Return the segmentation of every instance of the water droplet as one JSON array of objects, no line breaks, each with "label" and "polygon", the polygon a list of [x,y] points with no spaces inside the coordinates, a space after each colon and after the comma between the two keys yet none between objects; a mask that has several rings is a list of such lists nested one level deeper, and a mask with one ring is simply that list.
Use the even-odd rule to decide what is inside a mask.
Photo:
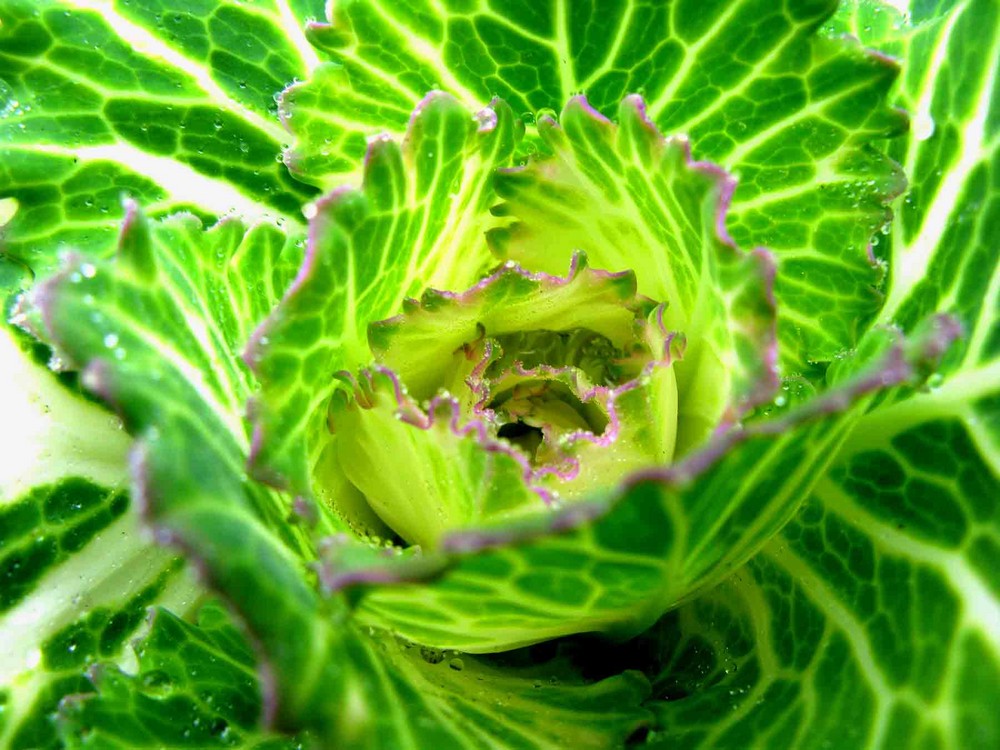
[{"label": "water droplet", "polygon": [[420,655],[423,660],[430,664],[439,664],[444,658],[444,654],[439,650],[426,647],[421,647],[420,651]]},{"label": "water droplet", "polygon": [[113,348],[117,345],[119,341],[119,337],[114,333],[110,333],[105,336],[103,340],[105,347],[109,348]]},{"label": "water droplet", "polygon": [[919,141],[923,141],[932,137],[935,131],[935,123],[929,112],[919,112],[915,114],[912,123],[912,131],[915,139]]}]

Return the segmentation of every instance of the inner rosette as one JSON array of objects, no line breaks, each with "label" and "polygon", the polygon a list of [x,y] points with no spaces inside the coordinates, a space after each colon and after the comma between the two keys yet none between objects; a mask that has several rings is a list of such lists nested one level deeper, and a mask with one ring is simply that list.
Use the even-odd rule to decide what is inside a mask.
[{"label": "inner rosette", "polygon": [[529,273],[511,263],[462,294],[429,290],[420,301],[408,301],[401,315],[371,325],[368,337],[376,363],[358,374],[339,373],[343,386],[330,402],[330,436],[318,468],[318,483],[335,510],[362,533],[432,548],[448,530],[526,515],[607,487],[631,470],[672,460],[677,432],[677,389],[673,368],[683,341],[663,325],[664,305],[637,295],[634,274],[594,271],[577,255],[565,277]]}]

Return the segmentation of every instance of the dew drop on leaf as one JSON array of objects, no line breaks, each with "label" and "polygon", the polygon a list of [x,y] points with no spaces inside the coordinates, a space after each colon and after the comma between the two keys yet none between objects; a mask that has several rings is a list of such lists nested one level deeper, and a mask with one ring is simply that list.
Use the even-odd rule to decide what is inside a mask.
[{"label": "dew drop on leaf", "polygon": [[420,655],[423,660],[430,664],[439,664],[444,658],[444,654],[439,650],[427,647],[421,647]]},{"label": "dew drop on leaf", "polygon": [[935,131],[935,123],[929,112],[916,112],[912,121],[912,131],[914,138],[918,141],[925,141],[932,137]]}]

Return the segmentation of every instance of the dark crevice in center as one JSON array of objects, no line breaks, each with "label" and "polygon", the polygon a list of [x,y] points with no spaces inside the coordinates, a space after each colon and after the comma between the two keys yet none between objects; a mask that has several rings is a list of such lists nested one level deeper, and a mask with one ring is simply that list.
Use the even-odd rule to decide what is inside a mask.
[{"label": "dark crevice in center", "polygon": [[543,441],[543,433],[540,429],[519,421],[502,424],[497,433],[498,437],[505,439],[525,452],[529,457],[534,458],[537,450]]}]

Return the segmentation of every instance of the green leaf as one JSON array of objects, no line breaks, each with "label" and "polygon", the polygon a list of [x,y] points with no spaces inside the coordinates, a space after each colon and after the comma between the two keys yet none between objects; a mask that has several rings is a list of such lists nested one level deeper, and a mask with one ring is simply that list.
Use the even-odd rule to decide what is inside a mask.
[{"label": "green leaf", "polygon": [[945,311],[957,315],[969,327],[969,350],[963,363],[970,368],[997,359],[997,343],[994,331],[1000,290],[1000,275],[990,230],[1000,218],[1000,190],[992,176],[1000,169],[1000,152],[994,115],[1000,76],[1000,15],[994,3],[978,1],[949,4],[949,12],[930,18],[911,32],[902,51],[915,61],[897,90],[900,103],[915,112],[912,136],[894,152],[913,177],[911,189],[898,206],[899,219],[888,238],[891,242],[889,295],[882,316],[908,328],[930,311]]},{"label": "green leaf", "polygon": [[[133,532],[129,537],[132,549],[124,555],[121,549],[103,550],[114,557],[103,566],[92,566],[94,576],[85,576],[84,592],[75,596],[71,606],[52,607],[53,593],[49,593],[48,611],[44,613],[44,629],[59,627],[56,631],[24,633],[24,608],[10,616],[7,625],[18,646],[30,649],[23,657],[29,664],[29,668],[4,684],[11,686],[11,697],[4,706],[10,723],[2,727],[9,748],[61,747],[54,714],[60,702],[70,696],[93,693],[96,688],[86,675],[86,669],[95,662],[128,663],[125,642],[143,625],[147,608],[154,604],[170,606],[183,614],[201,591],[182,573],[183,562],[160,549],[151,555],[140,534]],[[94,559],[95,551],[91,549],[77,554],[74,563],[83,566]],[[122,564],[130,566],[128,578],[119,572]],[[50,574],[54,582],[66,589],[65,582]],[[92,547],[107,547],[98,540]],[[76,569],[75,579],[82,578]],[[39,648],[31,648],[37,640]]]},{"label": "green leaf", "polygon": [[[255,311],[269,309],[301,257],[297,244],[266,224],[248,230],[232,219],[205,233],[195,218],[182,215],[152,226],[132,206],[122,233],[115,262],[73,259],[69,268],[33,290],[29,298],[37,307],[24,310],[36,329],[45,329],[65,359],[83,370],[83,383],[112,404],[121,415],[127,429],[142,440],[132,453],[134,488],[162,541],[182,539],[190,550],[211,546],[214,554],[233,557],[232,567],[262,538],[255,569],[284,564],[297,576],[296,552],[307,555],[311,545],[301,529],[287,523],[290,502],[245,481],[244,468],[250,442],[241,414],[249,392],[248,373],[236,355],[254,323]],[[227,589],[226,570],[216,573],[211,560],[202,563],[210,573],[209,582]],[[233,524],[249,526],[238,541],[224,533]],[[159,500],[175,497],[174,505]]]},{"label": "green leaf", "polygon": [[316,51],[305,42],[299,26],[305,18],[321,11],[320,0],[255,2],[252,7],[235,1],[186,3],[181,7],[159,0],[71,3],[60,0],[3,0],[0,13],[0,197],[17,201],[17,212],[3,228],[4,252],[42,276],[56,269],[56,251],[62,246],[106,256],[113,245],[122,216],[121,194],[138,199],[155,217],[187,209],[212,218],[234,211],[251,220],[264,216],[297,224],[301,204],[315,192],[291,179],[279,158],[286,134],[275,118],[274,93],[319,64]]},{"label": "green leaf", "polygon": [[368,329],[368,337],[374,358],[397,373],[415,398],[426,401],[448,382],[441,374],[457,350],[485,335],[495,338],[533,331],[569,332],[578,329],[592,331],[604,337],[618,349],[626,349],[636,337],[638,303],[635,276],[629,272],[613,275],[588,269],[584,259],[571,259],[555,274],[529,274],[516,267],[505,267],[462,293],[429,289],[416,301],[404,305],[404,312],[398,316],[372,323]]},{"label": "green leaf", "polygon": [[683,333],[689,343],[677,365],[679,416],[678,452],[682,454],[701,444],[722,421],[733,421],[757,404],[770,399],[776,390],[772,259],[763,251],[745,255],[736,248],[724,229],[734,184],[730,177],[714,166],[692,163],[686,140],[665,140],[646,118],[645,105],[638,97],[629,97],[619,106],[617,126],[593,111],[582,98],[573,99],[564,110],[560,127],[550,117],[539,120],[540,135],[553,155],[524,169],[509,170],[497,176],[497,191],[506,201],[497,212],[518,218],[514,226],[491,231],[491,244],[497,255],[552,273],[565,267],[573,253],[582,248],[596,267],[617,271],[632,270],[636,275],[639,292],[668,304],[664,317],[665,328]]},{"label": "green leaf", "polygon": [[[875,351],[867,364],[855,363],[860,372],[823,395],[787,409],[787,413],[720,434],[704,448],[672,466],[632,474],[621,490],[609,497],[576,503],[543,519],[446,535],[439,546],[453,558],[429,580],[415,583],[402,567],[395,577],[351,575],[343,585],[356,586],[357,617],[373,626],[388,628],[418,642],[473,652],[491,652],[574,633],[596,631],[627,638],[643,631],[663,613],[726,577],[753,555],[797,512],[847,433],[881,389],[920,378],[928,362],[936,360],[956,334],[954,327],[946,323],[910,344],[894,343],[885,351]],[[337,581],[337,560],[327,565],[326,579]]]},{"label": "green leaf", "polygon": [[[357,375],[339,374],[347,393],[335,394],[329,406],[324,450],[363,497],[356,507],[351,491],[348,502],[327,487],[316,487],[337,512],[349,519],[362,508],[408,542],[432,549],[445,531],[525,515],[547,514],[549,503],[570,501],[612,487],[630,470],[668,462],[672,458],[677,424],[677,397],[672,367],[680,352],[679,336],[665,329],[660,306],[636,294],[635,274],[590,270],[583,256],[574,256],[566,277],[529,273],[509,263],[462,293],[427,290],[419,300],[405,301],[403,314],[369,325],[368,334],[376,364]],[[361,517],[351,525],[363,529],[370,524]]]},{"label": "green leaf", "polygon": [[142,623],[146,607],[159,602],[183,614],[201,592],[170,551],[150,549],[127,494],[126,439],[116,419],[69,389],[62,387],[50,371],[32,361],[5,329],[0,335],[0,406],[5,416],[0,438],[5,457],[0,470],[0,631],[5,648],[0,651],[0,745],[14,749],[58,746],[53,714],[64,695],[94,690],[83,674],[84,666],[98,660],[123,660],[124,645]]},{"label": "green leaf", "polygon": [[387,538],[395,532],[410,543],[432,550],[443,532],[491,519],[506,518],[544,510],[543,499],[524,477],[530,470],[525,457],[485,435],[485,429],[461,413],[455,400],[441,399],[431,404],[426,415],[405,393],[393,372],[380,368],[360,374],[355,398],[335,396],[330,408],[330,421],[337,431],[329,447],[345,479],[365,495],[360,504],[378,517],[374,522],[363,516],[324,486],[321,491],[332,496],[337,511],[361,534],[378,534],[385,525]]},{"label": "green leaf", "polygon": [[[84,370],[83,382],[117,409],[130,432],[139,438],[132,450],[134,488],[160,541],[181,543],[198,562],[211,583],[226,594],[258,627],[255,631],[267,654],[277,661],[278,691],[284,716],[297,714],[312,687],[306,666],[325,645],[329,627],[314,627],[315,596],[304,576],[304,562],[312,555],[309,537],[287,521],[290,501],[247,481],[244,471],[250,440],[240,415],[249,391],[247,373],[236,355],[254,321],[248,311],[270,306],[297,261],[296,245],[265,224],[247,232],[235,221],[224,222],[206,233],[192,217],[179,216],[153,226],[132,206],[113,261],[71,260],[68,268],[31,292],[23,314],[36,330],[45,329],[64,356]],[[313,636],[288,640],[290,631]]]},{"label": "green leaf", "polygon": [[[156,490],[191,494],[192,501],[199,496],[244,496],[242,472],[251,441],[241,415],[251,390],[249,373],[237,355],[257,321],[272,307],[300,260],[302,245],[266,223],[247,229],[237,220],[222,221],[206,234],[195,217],[179,215],[151,226],[133,203],[123,226],[114,263],[73,259],[69,268],[32,291],[25,309],[29,326],[48,335],[64,358],[83,371],[83,384],[106,400],[114,400],[127,430],[160,447],[164,461]],[[262,489],[250,487],[249,511],[268,519],[294,549],[306,544],[301,535],[285,523],[286,503]]]},{"label": "green leaf", "polygon": [[67,748],[128,748],[159,747],[182,748],[236,747],[275,750],[299,750],[306,746],[301,740],[265,734],[259,726],[262,705],[256,659],[250,645],[221,606],[211,602],[200,609],[196,624],[187,622],[159,607],[154,611],[149,631],[135,646],[139,666],[133,675],[105,663],[91,670],[95,692],[69,697],[59,708],[60,731]]},{"label": "green leaf", "polygon": [[486,211],[495,199],[490,182],[494,168],[508,164],[516,137],[512,113],[502,102],[474,116],[449,96],[432,92],[417,108],[402,146],[386,138],[373,140],[366,158],[363,187],[336,191],[316,204],[310,223],[309,246],[301,273],[275,313],[256,335],[247,355],[261,383],[262,393],[256,404],[255,475],[309,494],[311,467],[317,462],[318,438],[325,430],[325,408],[334,387],[331,375],[341,369],[351,370],[371,362],[366,330],[369,323],[398,313],[404,300],[430,286],[460,290],[473,284],[491,263],[483,234],[496,223]]},{"label": "green leaf", "polygon": [[1000,581],[997,576],[1000,553],[1000,459],[996,327],[1000,278],[988,228],[997,223],[997,138],[990,114],[995,107],[1000,54],[995,2],[915,3],[911,25],[881,3],[849,3],[838,20],[840,26],[907,59],[908,68],[895,93],[914,118],[911,135],[889,149],[907,167],[912,189],[896,205],[898,220],[880,242],[890,265],[889,293],[882,317],[913,331],[930,311],[947,311],[964,322],[965,334],[924,389],[896,391],[859,420],[803,510],[763,552],[715,592],[679,611],[657,635],[664,671],[653,687],[664,701],[651,704],[660,722],[652,743],[658,746],[811,748],[827,743],[863,748],[928,747],[991,747],[1000,742],[1000,727],[993,707],[1000,692]]},{"label": "green leaf", "polygon": [[[877,44],[908,61],[906,73],[893,92],[897,104],[911,113],[913,123],[909,135],[890,144],[889,153],[905,167],[910,183],[909,190],[894,203],[897,219],[881,239],[889,267],[888,295],[881,318],[909,329],[931,312],[944,311],[957,316],[970,328],[969,346],[986,341],[995,314],[998,274],[989,229],[999,219],[998,189],[991,177],[1000,164],[1000,156],[993,119],[1000,66],[1000,32],[993,31],[1000,21],[996,5],[986,0],[946,1],[937,4],[917,3],[910,23],[880,2],[849,3],[838,13],[836,29],[857,34],[866,43]],[[983,351],[986,360],[995,355]]]},{"label": "green leaf", "polygon": [[522,667],[518,654],[492,659],[450,654],[383,639],[379,645],[385,663],[383,676],[387,689],[385,711],[390,712],[406,705],[419,717],[433,717],[432,726],[418,720],[409,737],[398,729],[404,724],[399,720],[383,728],[373,727],[371,731],[393,732],[376,740],[365,738],[371,746],[419,748],[432,746],[464,748],[494,747],[555,750],[568,746],[593,749],[624,746],[625,740],[646,724],[646,713],[634,706],[648,693],[645,679],[638,672],[628,672],[596,682],[581,681],[576,667],[560,655],[548,659],[529,653]]},{"label": "green leaf", "polygon": [[913,425],[861,422],[845,450],[802,511],[764,551],[719,588],[675,613],[657,628],[664,672],[653,688],[662,701],[651,704],[659,719],[654,746],[705,748],[813,748],[829,742],[861,748],[932,747],[993,747],[1000,739],[994,705],[1000,686],[1000,580],[997,575],[1000,479],[963,421],[942,415]]},{"label": "green leaf", "polygon": [[[63,355],[83,368],[84,382],[114,406],[137,439],[131,455],[136,490],[160,541],[180,544],[206,577],[239,611],[261,649],[278,725],[313,729],[325,746],[385,747],[478,746],[484,742],[518,748],[554,748],[568,735],[596,748],[619,744],[644,722],[645,713],[637,706],[646,694],[643,677],[627,673],[592,685],[565,670],[562,685],[541,685],[539,671],[499,668],[483,662],[432,665],[387,634],[359,628],[351,619],[343,597],[320,597],[309,563],[315,561],[314,534],[338,529],[326,512],[308,532],[291,511],[292,500],[248,481],[244,469],[250,446],[239,417],[238,396],[246,396],[246,374],[232,351],[256,304],[270,304],[268,280],[281,275],[296,246],[265,225],[245,232],[232,220],[204,233],[189,216],[152,224],[132,208],[114,261],[71,260],[68,268],[33,291],[21,314],[37,329],[43,324]],[[108,701],[132,700],[120,681],[113,676],[105,687]],[[235,308],[242,297],[227,287],[237,281],[257,290],[245,308]],[[120,730],[138,738],[141,729],[126,724]],[[467,725],[460,717],[476,713],[478,722]],[[223,295],[209,294],[221,284]]]},{"label": "green leaf", "polygon": [[813,36],[835,9],[837,0],[814,0],[783,5],[764,0],[600,4],[601,23],[593,23],[597,7],[588,0],[540,4],[526,0],[475,8],[460,0],[436,4],[356,0],[331,3],[329,24],[311,24],[309,36],[336,64],[319,67],[311,79],[287,91],[281,106],[296,141],[288,160],[294,171],[312,183],[332,188],[363,152],[360,136],[385,131],[402,134],[411,108],[427,89],[443,88],[472,109],[499,95],[530,123],[546,109],[560,110],[571,96],[583,93],[598,111],[611,118],[626,95],[640,93],[649,103],[649,118],[664,133],[689,135],[696,158],[713,160],[740,177],[727,227],[741,246],[764,245],[776,250],[784,268],[775,288],[782,309],[781,337],[789,343],[782,355],[790,370],[809,370],[811,362],[827,361],[854,345],[878,311],[880,271],[865,252],[871,236],[890,219],[886,204],[904,186],[898,168],[868,146],[872,141],[900,133],[906,120],[885,106],[885,96],[898,72],[895,64],[849,40],[831,40]]}]

